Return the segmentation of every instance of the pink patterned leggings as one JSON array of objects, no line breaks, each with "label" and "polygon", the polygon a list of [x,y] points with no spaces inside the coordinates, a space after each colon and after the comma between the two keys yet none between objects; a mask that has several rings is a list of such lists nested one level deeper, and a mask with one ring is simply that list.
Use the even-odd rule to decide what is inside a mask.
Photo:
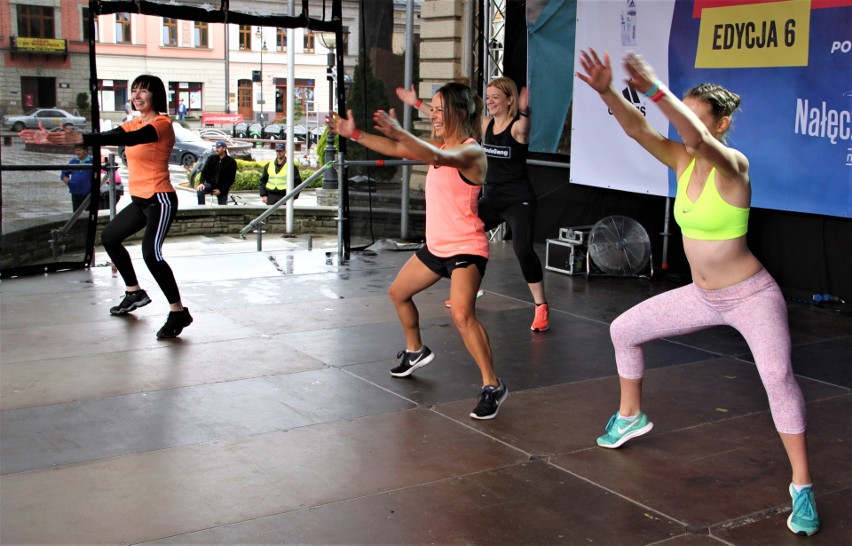
[{"label": "pink patterned leggings", "polygon": [[765,268],[751,278],[732,286],[716,290],[706,290],[692,284],[663,293],[644,301],[625,312],[612,323],[610,330],[619,376],[629,379],[638,379],[644,376],[644,359],[641,344],[651,340],[686,334],[717,325],[730,325],[741,333],[753,354],[757,368],[768,397],[771,412],[777,431],[789,434],[804,433],[806,426],[804,398],[792,372],[791,349],[786,303],[777,284]]}]

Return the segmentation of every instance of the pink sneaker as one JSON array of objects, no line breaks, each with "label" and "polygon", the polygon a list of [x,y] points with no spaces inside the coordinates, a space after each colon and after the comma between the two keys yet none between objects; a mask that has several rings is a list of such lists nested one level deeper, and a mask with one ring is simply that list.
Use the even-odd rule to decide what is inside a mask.
[{"label": "pink sneaker", "polygon": [[549,308],[547,303],[536,306],[535,311],[535,317],[530,329],[535,332],[542,332],[549,329]]}]

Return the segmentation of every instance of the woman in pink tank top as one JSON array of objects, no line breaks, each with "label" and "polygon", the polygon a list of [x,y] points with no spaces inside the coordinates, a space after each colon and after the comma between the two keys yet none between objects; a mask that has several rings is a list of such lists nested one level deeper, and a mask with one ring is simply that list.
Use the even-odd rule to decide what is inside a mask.
[{"label": "woman in pink tank top", "polygon": [[396,355],[401,362],[389,372],[395,377],[407,377],[434,359],[434,354],[422,342],[417,308],[412,297],[445,278],[450,278],[451,316],[481,374],[482,386],[478,404],[469,415],[475,419],[493,419],[509,393],[506,387],[495,375],[490,344],[486,331],[475,315],[476,294],[481,284],[488,258],[488,244],[483,225],[476,212],[480,186],[484,183],[487,166],[486,156],[478,142],[480,138],[482,105],[475,93],[468,86],[458,83],[449,83],[439,89],[433,97],[431,120],[434,139],[423,140],[404,130],[397,121],[394,112],[377,111],[373,117],[374,125],[384,136],[363,132],[357,128],[351,110],[347,111],[347,119],[334,114],[326,119],[330,130],[384,155],[421,161],[430,165],[426,180],[426,245],[403,266],[389,289],[389,295],[397,311],[406,339],[406,347]]}]

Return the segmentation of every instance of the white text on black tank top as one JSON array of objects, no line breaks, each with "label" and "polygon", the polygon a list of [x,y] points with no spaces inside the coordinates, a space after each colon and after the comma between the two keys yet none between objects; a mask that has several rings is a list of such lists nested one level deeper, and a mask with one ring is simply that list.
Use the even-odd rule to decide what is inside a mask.
[{"label": "white text on black tank top", "polygon": [[486,155],[486,156],[493,157],[511,159],[511,147],[492,145],[494,144],[483,144],[483,149]]}]

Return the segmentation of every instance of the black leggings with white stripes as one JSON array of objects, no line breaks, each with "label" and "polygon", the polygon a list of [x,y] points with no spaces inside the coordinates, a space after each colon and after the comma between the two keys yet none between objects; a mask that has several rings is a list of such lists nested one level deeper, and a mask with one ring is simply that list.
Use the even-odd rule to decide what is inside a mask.
[{"label": "black leggings with white stripes", "polygon": [[102,235],[102,243],[112,262],[118,270],[127,286],[136,286],[138,282],[129,254],[123,245],[123,241],[141,229],[145,229],[142,241],[143,260],[170,304],[180,302],[179,292],[173,272],[162,256],[162,244],[178,211],[178,200],[175,192],[161,192],[147,198],[132,196],[131,203],[121,210],[105,228]]}]

